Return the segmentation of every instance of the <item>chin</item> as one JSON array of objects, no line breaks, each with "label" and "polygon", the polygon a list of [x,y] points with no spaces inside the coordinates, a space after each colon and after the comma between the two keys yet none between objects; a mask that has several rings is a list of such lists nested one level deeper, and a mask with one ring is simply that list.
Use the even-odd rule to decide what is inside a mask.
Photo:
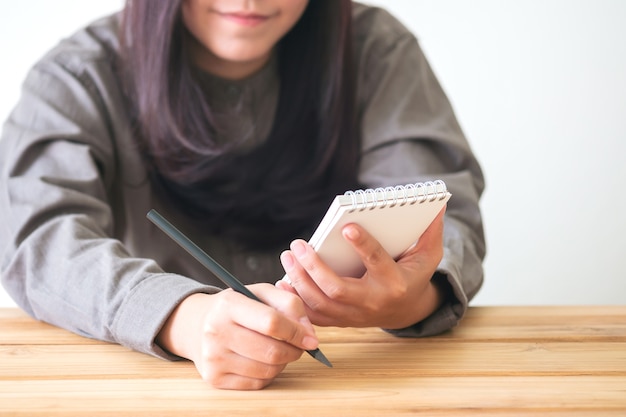
[{"label": "chin", "polygon": [[269,52],[260,53],[256,50],[255,53],[249,53],[229,51],[218,56],[221,60],[230,62],[234,64],[252,64],[256,62],[262,61],[266,61],[268,56],[269,56]]}]

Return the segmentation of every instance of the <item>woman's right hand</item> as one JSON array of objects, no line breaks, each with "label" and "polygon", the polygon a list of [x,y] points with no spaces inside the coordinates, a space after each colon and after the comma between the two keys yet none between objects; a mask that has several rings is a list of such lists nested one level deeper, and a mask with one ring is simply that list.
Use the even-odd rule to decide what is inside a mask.
[{"label": "woman's right hand", "polygon": [[214,294],[194,294],[186,298],[172,313],[156,338],[159,346],[173,354],[192,360],[203,379],[217,388],[246,390],[263,388],[271,383],[287,364],[300,358],[304,350],[317,349],[318,341],[311,323],[306,315],[303,303],[296,295],[276,288],[270,284],[255,284],[249,286],[250,290],[266,304],[260,303],[230,289]]}]

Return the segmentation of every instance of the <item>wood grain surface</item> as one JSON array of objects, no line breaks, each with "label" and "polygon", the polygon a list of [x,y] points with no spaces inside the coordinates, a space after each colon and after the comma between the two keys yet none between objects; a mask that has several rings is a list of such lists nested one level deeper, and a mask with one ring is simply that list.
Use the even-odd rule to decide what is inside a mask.
[{"label": "wood grain surface", "polygon": [[34,320],[17,309],[0,309],[0,416],[202,416],[331,416],[472,415],[626,416],[626,306],[608,306],[534,307],[472,307],[460,325],[451,331],[435,337],[416,339],[394,337],[378,329],[317,328],[320,346],[335,368],[328,369],[306,355],[288,367],[271,386],[261,391],[244,392],[216,390],[202,382],[190,361],[168,362],[115,345],[91,340]]}]

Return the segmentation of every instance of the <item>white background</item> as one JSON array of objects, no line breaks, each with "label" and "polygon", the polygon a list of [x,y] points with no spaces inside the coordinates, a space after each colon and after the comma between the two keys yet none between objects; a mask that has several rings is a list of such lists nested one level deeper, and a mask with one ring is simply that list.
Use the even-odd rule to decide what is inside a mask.
[{"label": "white background", "polygon": [[[458,117],[484,169],[488,186],[482,201],[488,246],[485,283],[473,305],[550,304],[624,304],[626,297],[626,194],[622,189],[626,176],[626,4],[620,0],[542,0],[514,1],[483,0],[373,0],[369,3],[384,5],[415,33],[456,110]],[[92,3],[82,0],[32,0],[5,2],[0,27],[0,49],[3,65],[0,80],[0,118],[4,120],[19,96],[19,86],[28,68],[50,47],[92,19],[121,7],[123,0],[100,0]],[[0,289],[0,306],[14,305],[6,293]]]}]

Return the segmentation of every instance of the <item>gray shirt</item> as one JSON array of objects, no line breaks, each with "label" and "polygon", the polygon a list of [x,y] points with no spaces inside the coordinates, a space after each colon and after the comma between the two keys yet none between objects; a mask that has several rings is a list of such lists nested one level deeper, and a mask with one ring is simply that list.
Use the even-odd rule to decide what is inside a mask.
[{"label": "gray shirt", "polygon": [[[3,285],[20,307],[36,318],[86,336],[122,344],[136,350],[171,358],[154,343],[155,337],[174,307],[191,293],[220,291],[219,281],[145,218],[148,211],[154,207],[245,283],[274,282],[283,276],[278,251],[246,250],[234,242],[196,232],[192,223],[158,194],[150,180],[135,141],[117,77],[110,62],[119,48],[117,36],[118,15],[97,21],[59,44],[36,64],[24,80],[22,96],[3,127],[0,154],[0,248]],[[482,282],[485,247],[479,203],[484,184],[481,170],[453,114],[452,109],[413,35],[385,10],[355,4],[353,14],[357,70],[358,112],[362,138],[362,157],[359,180],[370,188],[437,179],[444,180],[452,194],[445,217],[443,258],[438,269],[447,279],[455,296],[426,320],[393,333],[406,336],[421,336],[439,333],[457,324]],[[279,82],[272,61],[249,79],[232,82],[205,75],[201,83],[215,105],[224,109],[219,123],[224,126],[222,140],[245,138],[241,146],[254,146],[265,139],[274,113]]]}]

